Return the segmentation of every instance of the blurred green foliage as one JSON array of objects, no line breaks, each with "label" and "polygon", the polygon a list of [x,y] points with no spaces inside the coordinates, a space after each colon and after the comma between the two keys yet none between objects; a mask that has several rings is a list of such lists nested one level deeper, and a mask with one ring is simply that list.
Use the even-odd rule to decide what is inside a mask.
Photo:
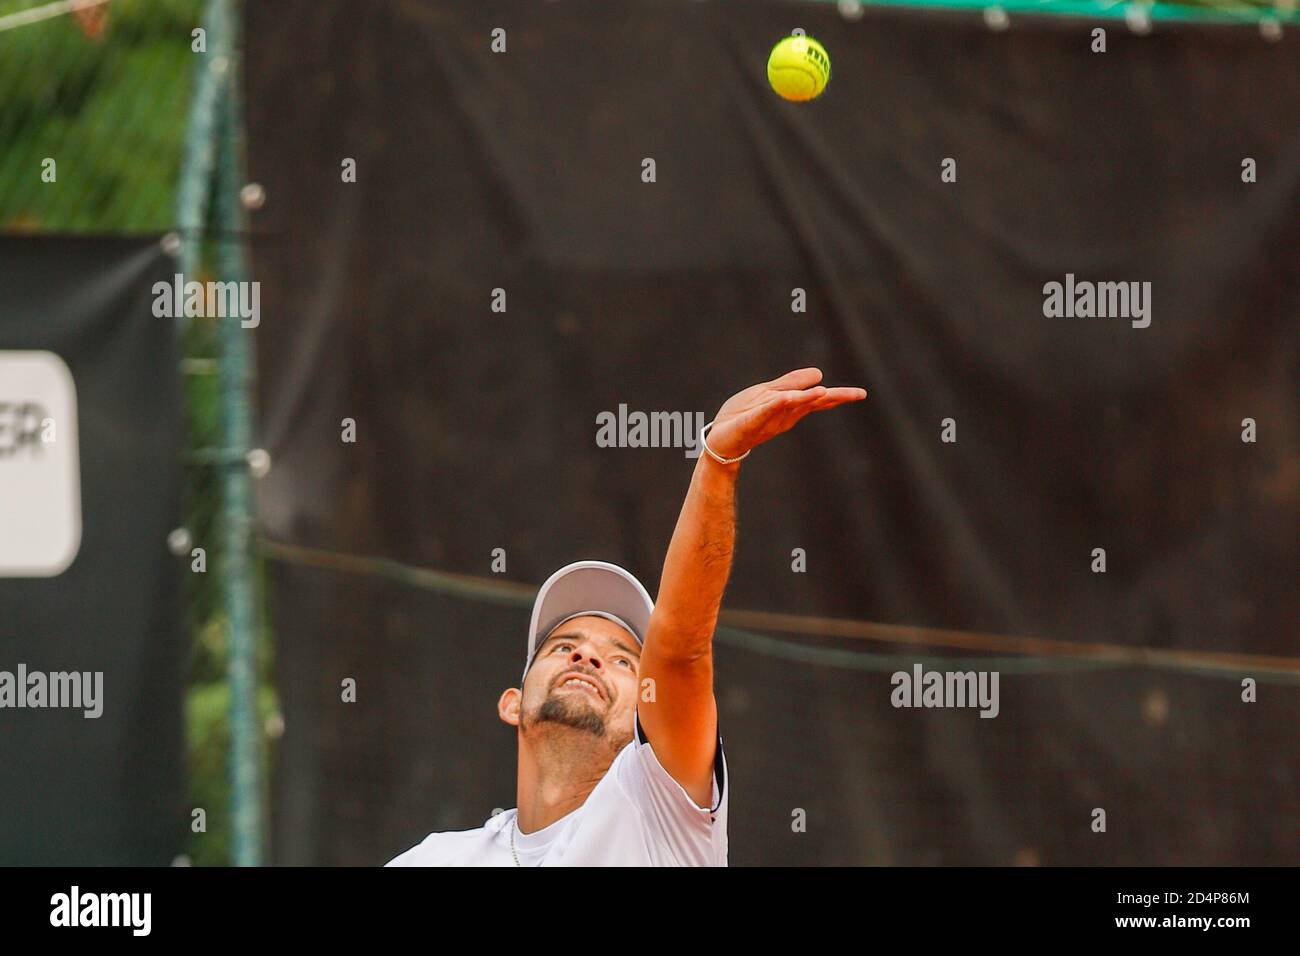
[{"label": "blurred green foliage", "polygon": [[[187,108],[197,54],[191,52],[191,32],[199,23],[202,0],[115,0],[103,5],[0,32],[0,227],[8,230],[144,232],[165,230],[173,223]],[[31,0],[0,0],[0,16],[45,5]],[[42,182],[42,164],[48,158],[56,162],[57,181]]]}]

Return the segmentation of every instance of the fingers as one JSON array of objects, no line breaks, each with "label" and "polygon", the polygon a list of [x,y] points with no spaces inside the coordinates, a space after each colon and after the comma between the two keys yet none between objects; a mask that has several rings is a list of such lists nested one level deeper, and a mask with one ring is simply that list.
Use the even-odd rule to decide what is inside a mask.
[{"label": "fingers", "polygon": [[780,431],[790,426],[778,424],[787,420],[787,416],[795,416],[788,419],[791,423],[799,417],[804,410],[811,410],[814,405],[825,396],[827,389],[821,385],[805,390],[793,389],[777,392],[758,404],[751,407],[738,414],[734,421],[734,426],[744,430],[755,430],[764,431],[775,427]]},{"label": "fingers", "polygon": [[778,393],[766,401],[781,399],[792,404],[799,404],[811,398],[826,401],[818,408],[827,408],[848,402],[865,399],[867,394],[865,390],[857,387],[839,387],[829,388],[819,385],[823,376],[821,370],[814,367],[809,367],[792,371],[768,383],[768,387]]},{"label": "fingers", "polygon": [[806,389],[819,383],[823,377],[821,370],[814,367],[809,367],[791,371],[768,383],[769,387],[779,390]]},{"label": "fingers", "polygon": [[815,401],[798,408],[798,420],[811,413],[830,409],[851,402],[859,401],[866,398],[867,393],[864,389],[852,387],[838,387],[825,390],[825,394]]},{"label": "fingers", "polygon": [[857,387],[840,387],[828,388],[824,386],[816,387],[802,392],[792,391],[780,393],[774,400],[780,400],[787,408],[803,412],[818,411],[865,399],[867,394],[865,390]]},{"label": "fingers", "polygon": [[[809,414],[867,398],[866,390],[855,387],[841,387],[829,388],[813,382],[806,386],[772,391],[765,399],[749,407],[734,411],[718,419],[719,430],[715,435],[734,447],[726,453],[731,454],[750,449],[788,430]],[[808,382],[809,377],[800,373],[811,372],[818,381],[821,376],[820,370],[806,369],[784,375],[778,382],[800,381]]]},{"label": "fingers", "polygon": [[[783,431],[809,413],[864,399],[867,394],[865,390],[857,387],[841,387],[829,388],[816,383],[821,379],[821,370],[810,368],[793,371],[769,384],[767,394],[760,392],[755,393],[756,404],[736,413],[734,424],[742,428],[763,427],[760,423],[777,424],[778,429]],[[789,388],[777,389],[779,383],[792,384]]]},{"label": "fingers", "polygon": [[845,404],[862,400],[867,396],[863,389],[845,389],[840,391],[846,391],[852,394],[847,395],[841,394],[833,395],[829,393],[807,410],[810,412],[816,412],[838,407]]},{"label": "fingers", "polygon": [[828,390],[823,386],[818,385],[802,390],[794,389],[781,392],[777,397],[790,407],[798,406],[820,400],[825,396]]},{"label": "fingers", "polygon": [[823,386],[815,386],[808,389],[790,389],[773,392],[763,397],[751,410],[766,414],[771,414],[781,410],[798,407],[821,399],[828,390]]},{"label": "fingers", "polygon": [[751,420],[762,418],[772,419],[782,415],[781,431],[787,430],[811,412],[825,410],[865,399],[867,395],[866,390],[856,387],[838,387],[830,388],[818,385],[805,390],[789,390],[778,393],[755,409],[756,414]]}]

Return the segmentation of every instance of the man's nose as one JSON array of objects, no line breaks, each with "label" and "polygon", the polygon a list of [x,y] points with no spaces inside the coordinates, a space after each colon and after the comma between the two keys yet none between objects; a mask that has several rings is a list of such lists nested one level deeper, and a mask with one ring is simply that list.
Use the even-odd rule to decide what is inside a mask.
[{"label": "man's nose", "polygon": [[581,663],[585,662],[594,668],[599,669],[602,667],[599,657],[594,650],[582,648],[578,648],[573,651],[571,658],[571,663]]}]

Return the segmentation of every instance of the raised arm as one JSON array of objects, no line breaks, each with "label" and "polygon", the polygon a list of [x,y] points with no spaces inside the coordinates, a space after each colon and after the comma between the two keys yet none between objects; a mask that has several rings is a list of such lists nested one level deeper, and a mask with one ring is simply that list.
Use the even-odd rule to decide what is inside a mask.
[{"label": "raised arm", "polygon": [[[710,805],[712,772],[717,738],[717,714],[713,688],[712,640],[723,593],[730,573],[735,536],[735,486],[742,463],[722,464],[703,451],[699,457],[667,552],[656,603],[641,656],[639,675],[644,689],[638,701],[638,717],[660,763],[701,807]],[[719,410],[707,438],[709,447],[721,458],[736,458],[792,427],[807,414],[867,397],[864,389],[821,387],[822,372],[808,367],[746,389],[731,397]]]}]

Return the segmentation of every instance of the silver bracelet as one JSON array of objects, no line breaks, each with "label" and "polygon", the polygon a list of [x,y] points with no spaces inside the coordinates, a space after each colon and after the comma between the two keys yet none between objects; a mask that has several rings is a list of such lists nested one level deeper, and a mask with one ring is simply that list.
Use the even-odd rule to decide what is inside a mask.
[{"label": "silver bracelet", "polygon": [[724,458],[713,451],[708,445],[706,437],[708,432],[714,425],[714,421],[711,421],[701,429],[700,436],[700,441],[705,451],[716,461],[722,464],[732,464],[740,461],[747,457],[752,449],[737,457],[731,458]]}]

